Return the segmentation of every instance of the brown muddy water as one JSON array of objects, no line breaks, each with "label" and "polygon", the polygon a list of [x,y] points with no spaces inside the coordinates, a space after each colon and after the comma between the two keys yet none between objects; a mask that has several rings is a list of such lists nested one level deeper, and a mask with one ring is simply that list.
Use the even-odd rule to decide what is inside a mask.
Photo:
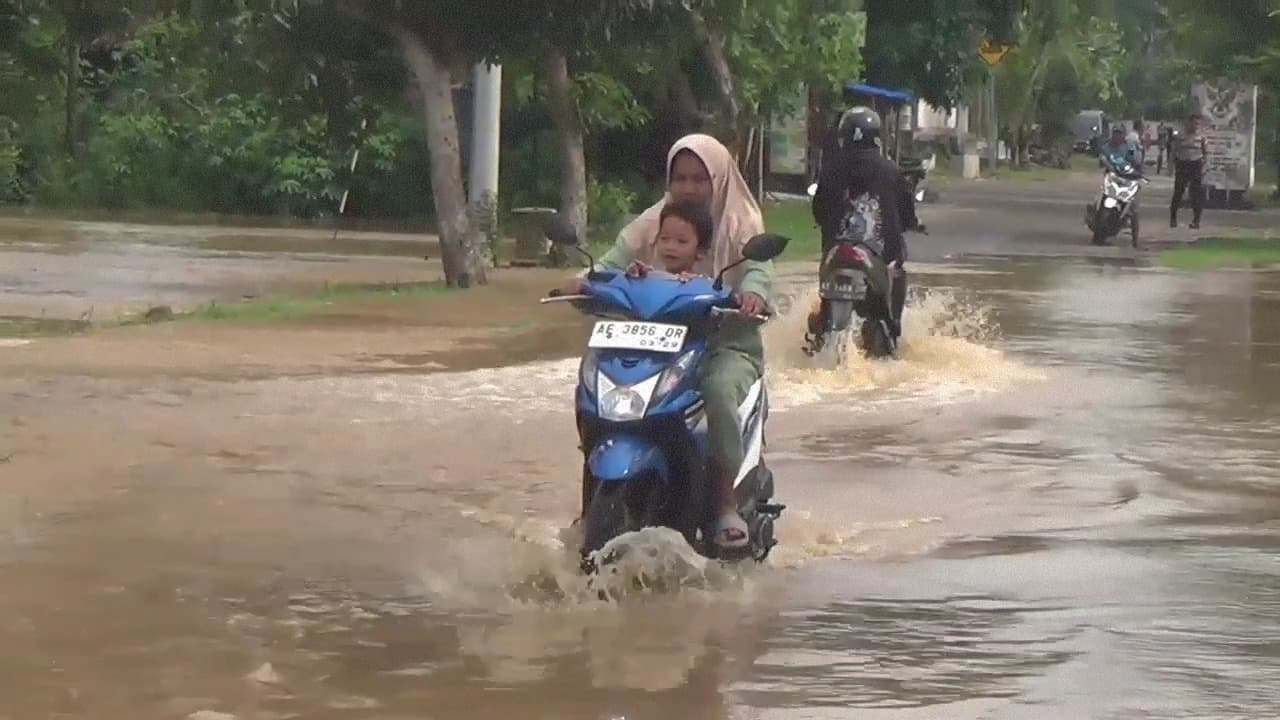
[{"label": "brown muddy water", "polygon": [[[1056,259],[917,266],[904,358],[832,371],[810,366],[796,353],[803,297],[767,331],[773,400],[769,454],[786,504],[778,549],[769,566],[734,569],[705,564],[656,531],[631,539],[645,550],[616,583],[643,576],[653,589],[602,603],[576,574],[559,536],[576,510],[578,458],[569,401],[576,366],[572,358],[520,362],[538,347],[514,350],[507,366],[441,372],[258,374],[248,381],[206,374],[95,371],[95,342],[129,345],[138,361],[161,363],[170,346],[161,327],[122,338],[32,339],[0,350],[0,718],[584,718],[822,719],[833,718],[1255,718],[1276,716],[1280,698],[1280,281],[1275,274],[1234,272],[1187,274],[1129,265]],[[74,366],[29,361],[60,342],[77,349]]]},{"label": "brown muddy water", "polygon": [[[0,297],[6,315],[62,320],[100,320],[158,305],[187,308],[213,300],[226,301],[261,295],[285,277],[300,287],[328,282],[412,282],[439,276],[439,262],[420,262],[424,254],[434,254],[437,243],[422,236],[327,231],[314,229],[282,229],[134,224],[0,215]],[[0,332],[7,328],[0,318]]]}]

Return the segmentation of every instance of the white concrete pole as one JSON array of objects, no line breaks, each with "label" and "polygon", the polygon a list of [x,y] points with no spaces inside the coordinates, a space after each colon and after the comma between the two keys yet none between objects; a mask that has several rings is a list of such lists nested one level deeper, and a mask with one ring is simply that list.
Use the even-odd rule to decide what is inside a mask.
[{"label": "white concrete pole", "polygon": [[997,105],[996,82],[994,70],[988,70],[988,106],[989,110],[988,123],[990,163],[991,173],[997,172],[999,159],[999,129],[997,115]]},{"label": "white concrete pole", "polygon": [[475,66],[473,76],[473,121],[471,154],[469,172],[469,199],[472,204],[478,204],[487,195],[496,198],[498,191],[500,160],[500,133],[502,70],[501,65],[488,65],[483,62]]}]

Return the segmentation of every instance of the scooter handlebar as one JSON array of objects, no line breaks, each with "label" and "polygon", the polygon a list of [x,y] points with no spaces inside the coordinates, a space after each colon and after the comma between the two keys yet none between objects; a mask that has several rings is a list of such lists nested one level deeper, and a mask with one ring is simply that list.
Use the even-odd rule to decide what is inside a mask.
[{"label": "scooter handlebar", "polygon": [[711,310],[711,317],[736,316],[745,318],[762,323],[769,321],[773,316],[771,312],[766,312],[760,315],[747,315],[737,308],[727,308],[713,307]]},{"label": "scooter handlebar", "polygon": [[550,290],[547,295],[539,300],[540,304],[545,304],[557,302],[571,302],[585,300],[589,300],[592,296],[580,293],[576,294],[565,294],[560,288]]},{"label": "scooter handlebar", "polygon": [[[567,294],[557,287],[548,292],[546,296],[539,300],[540,304],[546,304],[558,302],[572,302],[590,300],[593,296],[585,293]],[[762,323],[769,321],[772,317],[772,313],[766,312],[760,315],[747,315],[737,308],[711,307],[710,316],[717,318],[729,315],[742,317]]]}]

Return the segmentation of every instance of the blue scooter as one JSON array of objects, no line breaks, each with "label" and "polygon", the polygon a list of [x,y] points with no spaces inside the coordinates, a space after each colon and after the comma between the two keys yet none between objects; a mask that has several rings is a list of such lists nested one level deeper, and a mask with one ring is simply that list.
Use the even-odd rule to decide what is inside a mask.
[{"label": "blue scooter", "polygon": [[[707,477],[707,427],[703,402],[697,388],[698,366],[721,322],[766,321],[742,316],[723,281],[724,271],[712,282],[702,277],[683,282],[668,273],[652,271],[640,279],[620,272],[594,270],[595,259],[579,247],[577,230],[558,214],[547,222],[546,236],[556,244],[577,249],[592,262],[583,294],[561,295],[555,290],[541,302],[571,302],[583,312],[597,317],[582,358],[575,395],[576,416],[583,453],[583,570],[595,570],[591,556],[620,534],[658,526],[674,529],[702,556],[730,561],[765,560],[774,546],[774,523],[786,506],[773,504],[774,480],[762,457],[768,404],[763,379],[755,381],[739,409],[739,426],[747,454],[733,482],[739,510],[748,526],[749,545],[729,551],[715,544],[716,514]],[[789,241],[785,237],[764,233],[751,239],[744,248],[744,259],[764,262],[781,255]]]}]

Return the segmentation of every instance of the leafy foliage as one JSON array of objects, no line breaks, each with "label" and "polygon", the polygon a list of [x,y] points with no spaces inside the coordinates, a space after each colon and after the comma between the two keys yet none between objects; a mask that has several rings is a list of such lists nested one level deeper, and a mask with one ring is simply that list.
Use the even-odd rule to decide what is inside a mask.
[{"label": "leafy foliage", "polygon": [[1114,17],[1102,12],[1105,8],[1070,0],[1029,0],[1024,44],[996,70],[999,110],[1019,157],[1034,138],[1063,163],[1070,150],[1070,120],[1077,112],[1090,106],[1119,104],[1123,97],[1120,80],[1128,55],[1121,27]]},{"label": "leafy foliage", "polygon": [[976,52],[980,39],[992,26],[1004,29],[1003,35],[1010,36],[1014,34],[1008,23],[1013,0],[921,0],[907,3],[896,0],[867,0],[867,43],[865,54],[868,81],[878,85],[907,90],[934,106],[950,108],[960,103],[968,86],[978,77],[981,67]]},{"label": "leafy foliage", "polygon": [[[997,73],[1001,114],[1013,133],[1035,129],[1048,138],[1066,133],[1066,121],[1081,107],[1096,106],[1136,115],[1176,111],[1194,73],[1254,77],[1264,86],[1263,120],[1276,111],[1280,79],[1277,0],[914,0],[779,0],[767,3],[720,0],[246,0],[214,3],[191,0],[0,0],[0,202],[171,208],[316,217],[334,213],[344,190],[352,190],[349,214],[417,218],[428,214],[429,169],[418,95],[386,25],[410,26],[448,61],[457,81],[481,57],[505,63],[501,206],[558,204],[557,149],[540,67],[549,51],[567,56],[592,173],[587,192],[593,218],[606,226],[638,208],[657,190],[665,148],[679,133],[715,128],[719,89],[706,51],[708,31],[723,40],[742,123],[754,123],[804,102],[802,86],[833,99],[845,81],[861,79],[909,91],[940,107],[965,101],[986,72],[974,52],[982,35],[1021,43]],[[360,149],[360,165],[351,173],[351,156]]]},{"label": "leafy foliage", "polygon": [[[284,213],[307,217],[332,212],[348,174],[347,165],[357,143],[372,142],[373,163],[362,170],[366,177],[394,174],[400,149],[417,130],[397,123],[394,112],[352,91],[351,60],[339,53],[366,51],[353,42],[296,34],[298,26],[313,18],[259,8],[208,16],[193,12],[124,20],[62,14],[72,6],[28,0],[25,15],[5,15],[0,26],[17,50],[0,59],[4,95],[26,100],[13,105],[19,111],[0,121],[7,129],[0,137],[0,200],[20,200],[29,195],[48,203],[92,203],[110,207],[153,206],[240,213]],[[78,73],[69,76],[59,59],[72,42],[88,51],[78,52]],[[373,61],[359,61],[366,73],[391,74],[372,52]],[[69,117],[82,132],[69,135],[74,147],[58,147]],[[350,130],[362,119],[375,119],[373,132],[365,138]],[[61,81],[59,91],[42,93],[50,78]],[[80,28],[83,37],[73,39],[69,28]]]},{"label": "leafy foliage", "polygon": [[804,97],[796,92],[804,85],[822,94],[837,96],[844,83],[858,78],[861,66],[861,52],[865,29],[865,15],[854,10],[859,3],[848,0],[779,0],[757,8],[737,19],[736,31],[729,36],[729,49],[738,81],[738,91],[745,105],[759,118],[766,118],[775,113],[792,111],[796,102]]}]

